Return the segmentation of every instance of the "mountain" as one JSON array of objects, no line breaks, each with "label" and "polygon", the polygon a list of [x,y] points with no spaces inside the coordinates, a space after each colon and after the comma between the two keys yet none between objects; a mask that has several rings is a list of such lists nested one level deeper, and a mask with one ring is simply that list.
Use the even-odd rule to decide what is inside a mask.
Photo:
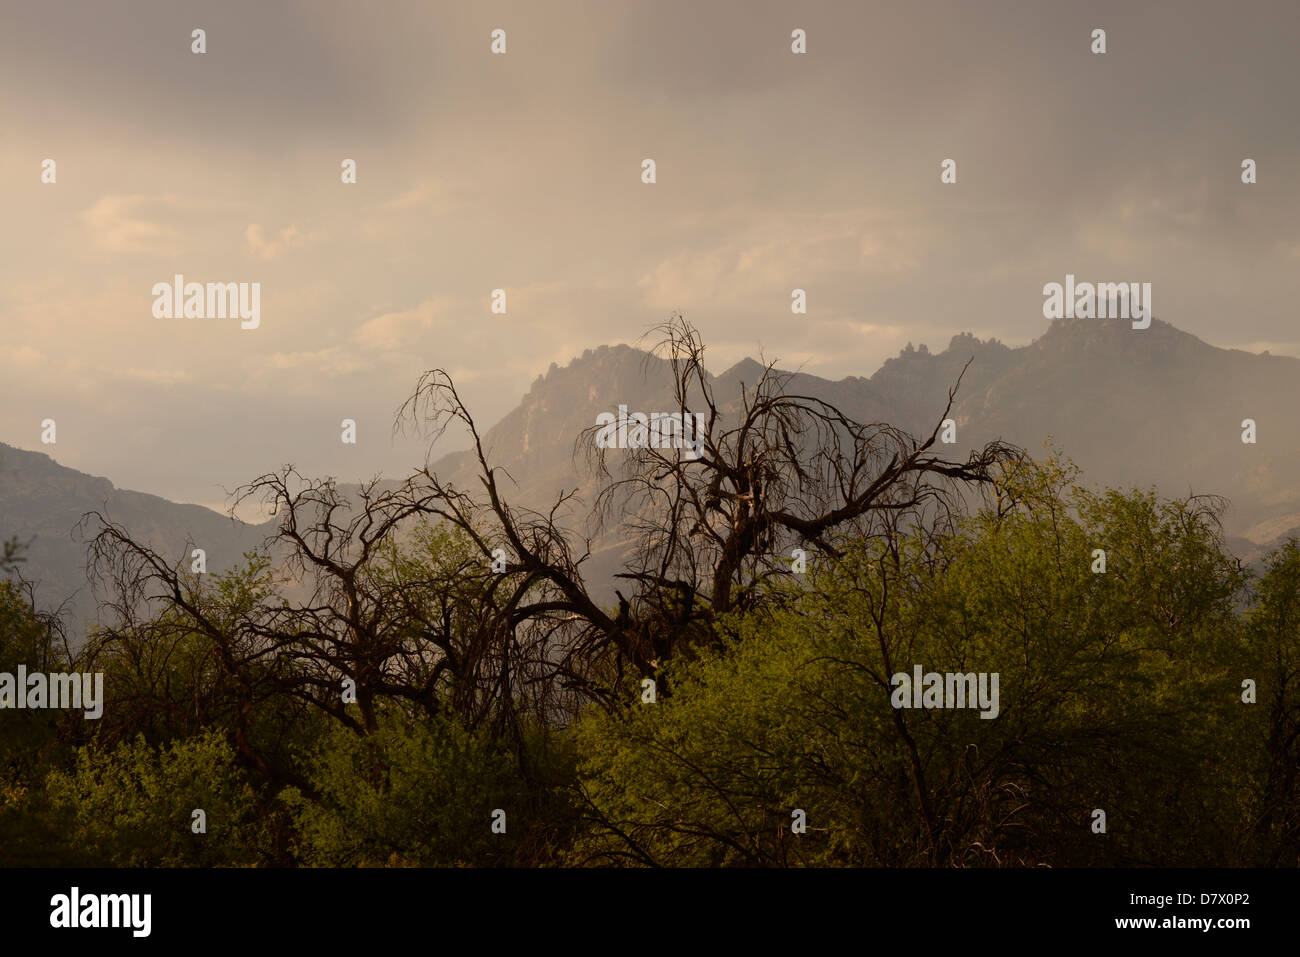
[{"label": "mountain", "polygon": [[[803,373],[790,376],[788,390],[825,399],[861,422],[890,422],[917,434],[928,434],[943,413],[949,390],[966,369],[951,412],[959,437],[948,457],[963,458],[968,450],[996,437],[1037,452],[1049,438],[1082,468],[1084,482],[1095,485],[1158,487],[1166,496],[1215,492],[1232,500],[1224,531],[1242,559],[1252,561],[1277,539],[1300,528],[1300,425],[1292,411],[1300,407],[1300,359],[1218,348],[1156,319],[1146,331],[1119,322],[1055,320],[1040,338],[1021,348],[959,334],[940,352],[908,348],[867,378],[852,376],[834,381]],[[674,410],[668,362],[623,345],[599,347],[537,379],[516,408],[483,434],[489,461],[510,474],[504,486],[511,503],[547,511],[561,490],[579,490],[579,500],[561,515],[568,528],[593,534],[588,579],[608,585],[628,545],[618,529],[593,530],[588,515],[598,486],[575,442],[601,412]],[[93,620],[94,606],[85,581],[85,547],[71,535],[84,512],[99,509],[178,560],[188,539],[204,544],[210,572],[223,569],[271,533],[273,525],[246,525],[204,508],[114,488],[111,482],[60,466],[47,456],[0,445],[0,538],[14,535],[31,542],[24,575],[40,582],[38,597],[48,607],[71,595],[74,623]],[[742,388],[754,386],[764,367],[749,358],[710,378],[723,412],[738,409]],[[472,457],[461,451],[434,462],[433,471],[461,488],[480,490]],[[1242,443],[1244,419],[1255,420],[1257,443]]]},{"label": "mountain", "polygon": [[[208,571],[214,573],[234,565],[244,553],[262,542],[271,531],[271,524],[256,526],[240,523],[202,506],[174,503],[158,496],[115,488],[108,479],[93,476],[59,465],[49,455],[23,450],[0,443],[0,538],[16,537],[27,546],[20,569],[24,578],[35,583],[38,605],[49,610],[66,602],[73,640],[81,638],[85,624],[96,620],[96,601],[86,574],[87,545],[77,527],[84,514],[94,510],[119,523],[173,561],[189,560],[186,544],[191,541],[205,550]],[[86,536],[94,535],[94,526],[87,529]]]},{"label": "mountain", "polygon": [[[1112,485],[1157,485],[1166,495],[1213,493],[1227,496],[1233,502],[1225,523],[1228,531],[1261,545],[1300,525],[1300,424],[1293,413],[1300,398],[1300,359],[1216,348],[1157,319],[1147,330],[1133,330],[1125,324],[1083,320],[1057,320],[1042,337],[1022,349],[1011,350],[1012,361],[988,381],[962,394],[954,410],[960,433],[976,443],[999,435],[1035,451],[1049,435],[1083,468],[1085,480]],[[1257,442],[1243,444],[1243,420],[1255,420]]]},{"label": "mountain", "polygon": [[[1063,318],[1027,346],[1013,347],[967,334],[956,335],[941,353],[909,348],[884,363],[870,378],[850,377],[834,381],[807,374],[793,374],[788,390],[825,399],[862,422],[886,421],[918,434],[929,434],[940,418],[952,387],[962,378],[951,413],[959,439],[949,456],[963,458],[970,449],[999,438],[1038,453],[1049,439],[1081,466],[1084,482],[1094,485],[1157,487],[1167,496],[1216,493],[1232,500],[1224,529],[1245,558],[1300,526],[1300,424],[1290,410],[1300,407],[1300,359],[1218,348],[1157,319],[1145,331],[1117,322]],[[517,484],[514,502],[548,509],[561,489],[579,489],[589,505],[596,487],[581,455],[574,459],[574,439],[601,414],[623,405],[644,412],[674,409],[668,363],[626,346],[601,347],[537,379],[518,407],[483,435],[491,464],[503,467]],[[722,408],[735,408],[743,384],[753,387],[764,367],[748,358],[711,379]],[[477,487],[472,459],[462,452],[434,463],[434,471],[464,487]],[[594,543],[593,568],[609,567],[621,544],[607,535]],[[1242,421],[1249,418],[1256,423],[1257,443],[1242,443]]]}]

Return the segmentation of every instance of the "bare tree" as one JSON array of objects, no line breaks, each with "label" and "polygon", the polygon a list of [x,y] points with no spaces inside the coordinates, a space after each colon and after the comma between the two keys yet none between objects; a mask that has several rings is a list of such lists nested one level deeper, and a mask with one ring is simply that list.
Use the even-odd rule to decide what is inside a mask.
[{"label": "bare tree", "polygon": [[[458,489],[425,466],[401,483],[371,481],[349,496],[332,479],[308,480],[290,466],[258,478],[235,492],[232,516],[241,502],[260,499],[279,520],[265,551],[279,560],[283,587],[248,587],[239,599],[219,595],[102,516],[89,551],[93,573],[113,586],[118,623],[103,630],[95,648],[115,649],[152,676],[165,674],[179,642],[200,639],[205,649],[192,666],[197,699],[179,704],[150,678],[138,684],[141,709],[164,699],[202,722],[224,708],[242,758],[268,777],[287,778],[251,737],[250,714],[267,699],[296,701],[365,735],[377,728],[379,702],[393,700],[430,712],[451,708],[470,726],[486,725],[521,744],[525,721],[560,721],[591,700],[613,708],[626,699],[625,676],[653,676],[668,658],[693,644],[715,640],[719,615],[756,606],[770,578],[788,573],[789,551],[798,546],[835,554],[845,535],[874,535],[929,508],[956,509],[962,488],[992,481],[993,468],[1017,451],[995,442],[959,464],[933,453],[940,426],[920,441],[887,424],[861,424],[827,401],[789,392],[789,377],[771,365],[729,406],[716,398],[698,333],[678,316],[661,327],[657,353],[667,356],[679,422],[698,412],[704,424],[665,448],[630,448],[617,476],[589,429],[577,438],[603,484],[594,508],[598,521],[632,532],[634,549],[610,608],[583,575],[591,541],[563,526],[559,518],[576,494],[563,490],[545,513],[510,503],[503,471],[489,462],[477,427],[450,377],[439,369],[425,373],[398,414],[397,427],[415,425],[435,439],[457,423],[469,432],[480,489]],[[421,525],[439,537],[420,561],[411,558],[409,530]],[[355,688],[355,709],[341,694],[345,681]]]},{"label": "bare tree", "polygon": [[719,403],[703,363],[704,347],[696,330],[678,315],[657,329],[662,338],[654,351],[670,361],[678,422],[704,421],[703,428],[665,447],[627,449],[621,473],[610,472],[609,450],[595,446],[595,425],[577,439],[605,483],[595,506],[598,517],[634,533],[634,559],[619,577],[629,583],[630,596],[619,592],[617,610],[606,610],[592,597],[579,568],[590,551],[579,552],[555,515],[574,493],[563,493],[547,515],[516,508],[506,502],[497,470],[488,462],[477,427],[446,372],[427,372],[402,410],[402,420],[427,426],[435,437],[456,421],[469,430],[485,498],[454,489],[423,469],[435,515],[470,534],[485,560],[501,545],[509,548],[515,588],[512,614],[521,618],[547,617],[569,623],[562,661],[570,675],[586,675],[593,655],[610,651],[618,675],[625,663],[647,676],[686,642],[710,638],[716,616],[748,606],[770,576],[787,573],[790,550],[799,545],[834,553],[839,534],[871,534],[873,521],[891,513],[914,513],[929,506],[956,509],[962,487],[992,482],[996,465],[1020,455],[1014,447],[993,442],[963,462],[948,461],[933,451],[957,387],[928,437],[917,440],[889,424],[860,424],[824,399],[788,393],[789,377],[770,364],[732,410]]}]

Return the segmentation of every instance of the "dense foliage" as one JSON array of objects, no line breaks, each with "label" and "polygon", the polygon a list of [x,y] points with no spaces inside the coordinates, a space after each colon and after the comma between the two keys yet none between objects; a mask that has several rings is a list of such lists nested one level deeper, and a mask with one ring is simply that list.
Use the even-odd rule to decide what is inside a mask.
[{"label": "dense foliage", "polygon": [[[1300,862],[1300,542],[1291,541],[1254,577],[1224,547],[1213,500],[1164,501],[1151,492],[1085,491],[1066,468],[1025,460],[1005,469],[982,506],[953,519],[896,523],[869,535],[845,534],[801,573],[764,578],[761,599],[689,626],[668,660],[655,660],[652,702],[642,673],[596,663],[609,694],[576,698],[561,693],[572,673],[519,660],[529,680],[555,686],[505,711],[491,692],[504,667],[467,672],[462,661],[478,653],[480,609],[497,600],[491,573],[470,573],[473,552],[461,531],[428,522],[401,543],[379,543],[364,586],[348,581],[353,608],[375,601],[353,630],[383,645],[322,645],[324,627],[286,599],[264,556],[225,576],[185,576],[183,600],[145,606],[97,633],[70,661],[50,620],[36,613],[16,584],[0,584],[0,669],[105,671],[107,704],[101,721],[58,710],[5,711],[0,726],[0,859],[9,864],[436,866],[566,865],[773,866],[1295,865]],[[999,674],[997,716],[985,719],[976,708],[908,709],[891,704],[893,674],[926,671]],[[363,683],[361,698],[340,692],[349,674]]]}]

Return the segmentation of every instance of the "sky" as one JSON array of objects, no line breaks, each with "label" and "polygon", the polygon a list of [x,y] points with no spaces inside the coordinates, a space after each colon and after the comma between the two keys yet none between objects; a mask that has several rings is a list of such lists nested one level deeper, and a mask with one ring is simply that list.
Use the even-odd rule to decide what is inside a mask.
[{"label": "sky", "polygon": [[[701,330],[714,372],[757,355],[828,378],[870,374],[909,342],[941,349],[960,331],[1023,345],[1044,332],[1044,283],[1151,281],[1155,316],[1216,345],[1300,356],[1295,304],[1300,286],[1300,126],[1298,122],[1300,3],[721,2],[228,2],[0,3],[0,440],[131,488],[222,509],[227,491],[285,463],[345,481],[404,474],[429,452],[423,439],[392,435],[394,415],[424,369],[446,368],[484,428],[514,407],[538,375],[604,343],[636,343],[676,310]],[[189,282],[259,282],[262,314],[256,330],[224,319],[155,318],[153,286],[179,273]],[[807,315],[791,313],[792,289],[807,290]],[[340,442],[341,419],[357,421],[356,445]],[[1241,183],[1242,159],[1257,161],[1258,183]],[[956,160],[957,183],[940,183],[941,162]],[[506,290],[506,314],[489,311],[495,288]],[[340,182],[343,160],[356,160],[356,184]],[[42,420],[53,418],[57,443],[41,444]],[[806,54],[790,52],[794,29],[806,30]],[[1091,53],[1093,29],[1105,29],[1107,52]],[[506,54],[491,53],[492,30],[505,30]],[[206,53],[192,53],[192,30],[206,31]],[[656,183],[641,182],[645,158],[656,161]],[[55,183],[42,183],[43,160],[56,161]]]}]

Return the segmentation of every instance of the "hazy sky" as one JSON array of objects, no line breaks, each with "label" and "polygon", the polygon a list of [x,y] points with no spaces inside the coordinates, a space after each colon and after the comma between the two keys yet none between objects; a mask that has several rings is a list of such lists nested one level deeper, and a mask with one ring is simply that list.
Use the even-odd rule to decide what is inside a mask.
[{"label": "hazy sky", "polygon": [[[0,439],[132,488],[219,507],[223,491],[286,462],[346,480],[403,472],[424,457],[421,445],[389,437],[394,413],[424,368],[449,368],[484,427],[513,407],[537,375],[601,343],[632,342],[678,308],[703,331],[715,372],[759,352],[823,376],[868,375],[910,340],[941,349],[960,330],[1023,345],[1044,330],[1042,285],[1064,279],[1152,282],[1155,315],[1216,344],[1300,355],[1295,305],[1300,279],[1299,3],[812,3],[808,2],[364,3],[0,2]],[[179,272],[188,280],[261,283],[261,327],[248,331],[225,319],[154,319],[152,287]],[[792,288],[808,290],[808,316],[790,314]],[[356,447],[338,441],[343,417],[359,422]],[[57,419],[57,446],[40,445],[42,419]],[[508,314],[488,312],[493,288],[507,289]],[[1258,161],[1258,185],[1239,182],[1244,157]],[[940,162],[957,160],[958,184],[940,185]],[[490,31],[507,30],[507,54],[490,54]],[[342,159],[357,160],[358,184],[340,183]],[[1094,27],[1107,30],[1107,54],[1089,52]],[[793,28],[807,30],[807,54],[790,53]],[[57,184],[40,183],[43,159],[57,161]],[[641,183],[642,159],[656,160],[658,183]],[[206,29],[207,53],[191,53],[192,29]]]}]

